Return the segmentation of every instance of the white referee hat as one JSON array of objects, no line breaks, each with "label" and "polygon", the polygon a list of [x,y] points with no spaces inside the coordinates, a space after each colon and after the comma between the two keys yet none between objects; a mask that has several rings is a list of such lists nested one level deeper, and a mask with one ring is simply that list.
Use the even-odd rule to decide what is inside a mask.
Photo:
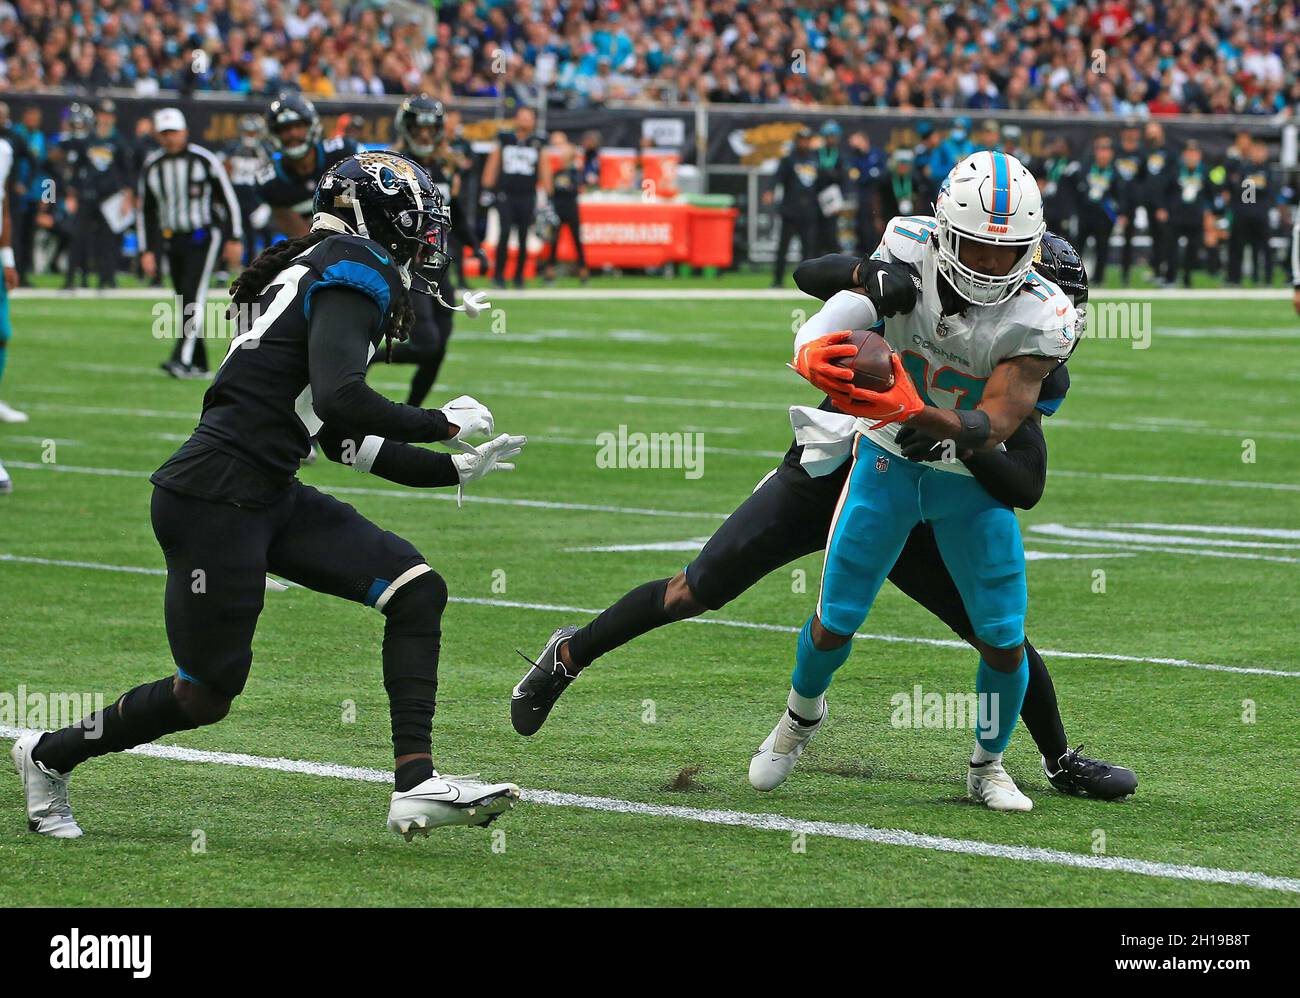
[{"label": "white referee hat", "polygon": [[153,121],[155,132],[174,131],[186,130],[186,122],[183,114],[178,108],[164,108],[154,112]]}]

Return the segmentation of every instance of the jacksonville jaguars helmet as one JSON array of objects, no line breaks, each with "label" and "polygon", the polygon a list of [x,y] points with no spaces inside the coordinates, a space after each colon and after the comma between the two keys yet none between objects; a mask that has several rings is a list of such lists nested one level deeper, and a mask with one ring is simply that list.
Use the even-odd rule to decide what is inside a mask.
[{"label": "jacksonville jaguars helmet", "polygon": [[326,228],[370,238],[391,252],[411,291],[437,296],[439,278],[448,266],[447,241],[450,225],[449,210],[427,172],[411,158],[392,151],[362,151],[335,164],[321,177],[313,202],[313,229]]},{"label": "jacksonville jaguars helmet", "polygon": [[[397,110],[394,122],[395,132],[406,148],[419,157],[427,159],[434,151],[443,134],[445,126],[445,110],[442,103],[424,94],[406,97]],[[434,141],[427,144],[418,141],[415,136],[415,128],[429,127]]]},{"label": "jacksonville jaguars helmet", "polygon": [[1034,270],[1062,289],[1072,300],[1076,307],[1086,304],[1088,300],[1088,274],[1076,248],[1064,237],[1048,230],[1044,235],[1034,261]]},{"label": "jacksonville jaguars helmet", "polygon": [[[282,93],[272,101],[265,114],[268,137],[272,146],[285,157],[292,160],[302,159],[320,141],[323,131],[321,120],[312,102],[300,94]],[[281,133],[285,128],[304,122],[307,126],[306,136],[302,141],[288,145],[284,143]]]}]

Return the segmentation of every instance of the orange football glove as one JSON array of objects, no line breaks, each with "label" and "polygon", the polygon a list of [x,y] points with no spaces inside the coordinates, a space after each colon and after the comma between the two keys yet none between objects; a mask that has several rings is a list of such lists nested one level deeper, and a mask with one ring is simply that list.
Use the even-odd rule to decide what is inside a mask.
[{"label": "orange football glove", "polygon": [[857,353],[857,347],[848,342],[849,329],[827,334],[803,345],[794,358],[794,363],[787,365],[820,390],[831,396],[836,403],[851,401],[853,371],[833,363],[840,358],[853,358]]},{"label": "orange football glove", "polygon": [[843,410],[854,415],[879,421],[870,428],[877,429],[894,422],[904,422],[923,409],[925,405],[904,366],[900,356],[895,352],[890,355],[894,376],[894,385],[881,393],[863,389],[853,389],[855,398],[862,398]]}]

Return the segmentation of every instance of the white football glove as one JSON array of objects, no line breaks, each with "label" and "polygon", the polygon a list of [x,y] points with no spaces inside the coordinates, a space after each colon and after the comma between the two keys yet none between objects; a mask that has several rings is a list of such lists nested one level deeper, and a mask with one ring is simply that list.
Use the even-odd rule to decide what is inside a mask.
[{"label": "white football glove", "polygon": [[509,471],[515,468],[512,459],[519,455],[527,441],[527,437],[502,434],[476,448],[464,449],[462,453],[453,455],[452,460],[457,470],[461,485],[477,480],[495,470]]},{"label": "white football glove", "polygon": [[450,423],[457,425],[460,428],[452,440],[458,443],[464,442],[470,436],[490,436],[494,429],[494,417],[488,408],[470,396],[462,395],[448,403],[441,410]]}]

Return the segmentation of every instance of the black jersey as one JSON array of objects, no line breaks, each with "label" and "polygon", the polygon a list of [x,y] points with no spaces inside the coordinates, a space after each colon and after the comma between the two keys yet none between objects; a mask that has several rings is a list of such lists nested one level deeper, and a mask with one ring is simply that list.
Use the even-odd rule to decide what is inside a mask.
[{"label": "black jersey", "polygon": [[540,134],[532,134],[521,140],[514,131],[501,131],[498,136],[500,147],[500,171],[497,183],[498,192],[513,196],[521,195],[528,196],[533,194],[537,186],[540,167],[540,159],[547,140]]},{"label": "black jersey", "polygon": [[[351,288],[372,300],[380,318],[369,330],[358,326],[354,335],[367,338],[372,356],[393,313],[407,293],[399,271],[390,254],[371,239],[342,234],[330,236],[294,259],[265,289],[257,301],[253,322],[236,336],[204,398],[201,419],[191,438],[153,476],[154,483],[180,492],[250,505],[269,503],[290,483],[323,423],[314,409],[309,372],[308,337],[313,295],[327,287]],[[213,459],[214,452],[236,461]]]},{"label": "black jersey", "polygon": [[359,148],[351,139],[336,137],[317,143],[314,168],[308,175],[299,175],[288,172],[284,164],[282,154],[276,154],[257,176],[257,183],[260,196],[264,202],[275,208],[289,208],[306,217],[310,217],[317,184],[326,171],[337,163],[355,154]]},{"label": "black jersey", "polygon": [[565,168],[556,171],[554,177],[554,200],[568,204],[576,204],[581,188],[583,180],[582,173],[579,167],[574,163]]}]

